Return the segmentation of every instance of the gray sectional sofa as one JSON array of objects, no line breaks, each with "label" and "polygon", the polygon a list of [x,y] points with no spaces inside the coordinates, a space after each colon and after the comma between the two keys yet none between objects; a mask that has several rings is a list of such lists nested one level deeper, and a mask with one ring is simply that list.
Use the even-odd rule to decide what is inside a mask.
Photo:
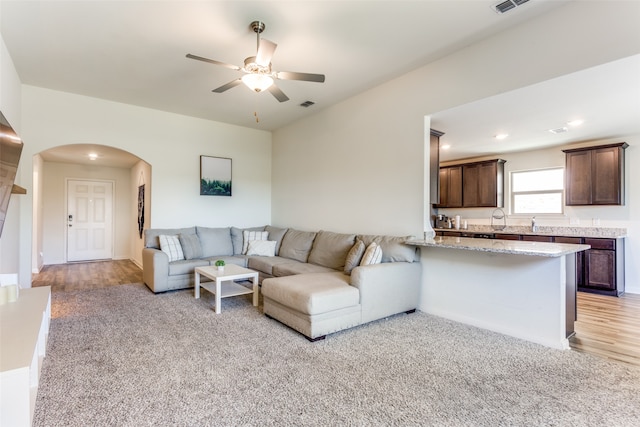
[{"label": "gray sectional sofa", "polygon": [[[404,244],[409,237],[346,234],[326,231],[313,232],[267,226],[242,229],[234,227],[212,228],[198,226],[178,229],[145,229],[145,246],[143,250],[143,281],[154,293],[194,287],[194,268],[214,264],[218,258],[259,272],[265,314],[298,331],[311,340],[324,338],[327,334],[400,313],[415,311],[420,296],[421,268],[415,247]],[[179,242],[178,254],[167,250],[167,236],[175,236],[172,241]],[[164,247],[159,244],[162,238]]]}]

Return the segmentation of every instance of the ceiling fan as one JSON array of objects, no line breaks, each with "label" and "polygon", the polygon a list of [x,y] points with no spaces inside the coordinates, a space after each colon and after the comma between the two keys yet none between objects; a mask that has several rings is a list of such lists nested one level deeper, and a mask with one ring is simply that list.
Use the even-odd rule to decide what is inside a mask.
[{"label": "ceiling fan", "polygon": [[275,51],[277,44],[265,39],[261,39],[260,34],[265,30],[265,24],[260,21],[253,21],[250,25],[251,29],[257,34],[257,51],[256,56],[247,57],[244,61],[244,66],[242,67],[190,54],[185,55],[188,58],[198,60],[221,66],[243,72],[243,76],[212,90],[216,93],[221,93],[242,83],[257,93],[267,89],[279,102],[284,102],[290,99],[274,84],[274,79],[287,80],[295,80],[321,83],[325,81],[325,76],[321,74],[302,73],[298,72],[276,71],[272,70],[271,59]]}]

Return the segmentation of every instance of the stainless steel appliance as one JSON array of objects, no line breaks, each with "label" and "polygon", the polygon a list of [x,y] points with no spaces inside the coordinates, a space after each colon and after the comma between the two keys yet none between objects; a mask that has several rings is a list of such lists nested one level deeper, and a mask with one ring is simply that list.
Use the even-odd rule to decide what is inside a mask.
[{"label": "stainless steel appliance", "polygon": [[444,228],[452,228],[450,217],[449,219],[446,215],[440,214],[436,216],[435,224],[435,228],[441,229]]}]

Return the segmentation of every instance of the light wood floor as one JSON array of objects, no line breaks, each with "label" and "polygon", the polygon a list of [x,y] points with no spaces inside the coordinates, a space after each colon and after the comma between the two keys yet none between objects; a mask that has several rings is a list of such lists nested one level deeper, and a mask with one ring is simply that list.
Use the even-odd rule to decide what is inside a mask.
[{"label": "light wood floor", "polygon": [[82,263],[74,263],[45,266],[39,274],[34,274],[32,278],[32,286],[52,286],[52,292],[61,291],[83,290],[101,288],[110,286],[143,282],[142,275],[142,270],[130,260],[110,260]]},{"label": "light wood floor", "polygon": [[[628,294],[618,298],[578,292],[577,306],[578,310],[578,319],[575,325],[576,334],[570,343],[573,349],[616,361],[640,366],[640,295]],[[131,261],[102,261],[87,263],[79,263],[45,266],[42,272],[33,276],[33,286],[52,286],[52,292],[101,288],[116,285],[142,282],[142,270]]]},{"label": "light wood floor", "polygon": [[575,327],[576,335],[570,340],[570,344],[573,349],[597,355],[609,359],[640,366],[640,295],[634,294],[626,294],[618,298],[578,292],[577,306],[579,311]]}]

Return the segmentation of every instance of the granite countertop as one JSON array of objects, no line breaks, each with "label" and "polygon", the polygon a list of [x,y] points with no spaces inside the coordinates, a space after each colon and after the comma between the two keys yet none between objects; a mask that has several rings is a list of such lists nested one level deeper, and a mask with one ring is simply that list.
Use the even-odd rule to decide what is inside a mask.
[{"label": "granite countertop", "polygon": [[432,247],[486,252],[548,257],[558,257],[590,249],[590,245],[523,241],[519,241],[457,237],[437,236],[432,239],[407,241],[406,244],[417,246]]},{"label": "granite countertop", "polygon": [[565,227],[539,226],[537,232],[532,232],[531,227],[523,226],[508,226],[501,230],[497,230],[487,225],[475,225],[469,224],[468,229],[442,228],[436,228],[435,231],[449,231],[473,234],[481,233],[484,234],[510,234],[529,235],[552,236],[575,237],[610,238],[624,238],[628,235],[626,228],[581,227]]}]

